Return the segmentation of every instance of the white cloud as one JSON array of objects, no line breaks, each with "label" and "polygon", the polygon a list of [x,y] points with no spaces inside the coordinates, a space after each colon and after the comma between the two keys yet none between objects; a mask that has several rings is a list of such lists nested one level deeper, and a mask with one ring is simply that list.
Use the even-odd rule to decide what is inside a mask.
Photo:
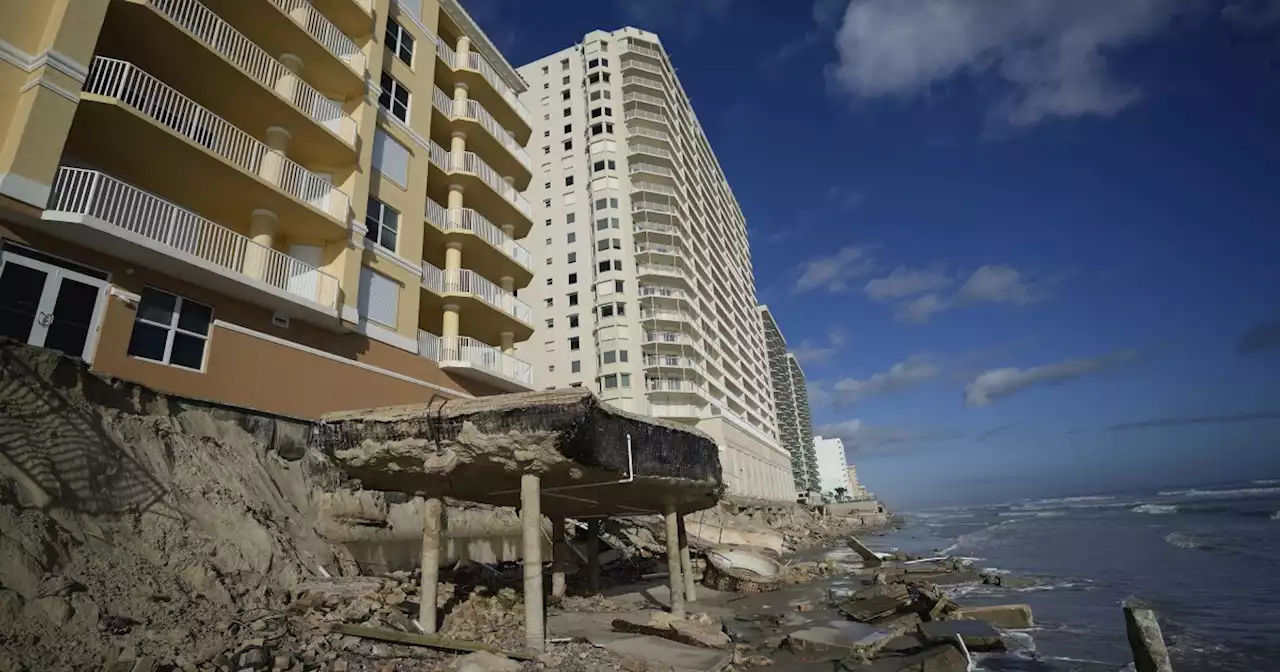
[{"label": "white cloud", "polygon": [[1109,368],[1118,364],[1136,359],[1139,354],[1133,351],[1122,351],[1108,355],[1074,360],[1034,367],[1025,370],[1012,367],[989,370],[981,373],[965,386],[965,404],[972,407],[986,406],[996,400],[1037,385],[1057,383]]},{"label": "white cloud", "polygon": [[928,293],[900,305],[895,313],[895,317],[900,321],[912,324],[926,324],[933,314],[946,310],[952,305],[948,300],[935,293]]},{"label": "white cloud", "polygon": [[854,405],[868,398],[907,390],[936,376],[941,372],[941,368],[923,355],[914,355],[903,361],[896,363],[887,371],[875,374],[864,380],[849,378],[842,379],[833,384],[829,392],[824,392],[826,398],[837,407]]},{"label": "white cloud", "polygon": [[792,353],[798,362],[803,365],[824,363],[840,350],[845,341],[845,335],[842,329],[833,329],[828,333],[827,345],[820,346],[807,339],[803,340],[799,347],[795,348]]},{"label": "white cloud", "polygon": [[1008,265],[984,265],[976,270],[959,290],[958,296],[961,300],[979,302],[1004,303],[1023,305],[1033,303],[1043,298],[1043,293],[1036,287],[1026,281],[1018,270]]},{"label": "white cloud", "polygon": [[1050,118],[1072,118],[1087,115],[1111,115],[1141,99],[1139,87],[1116,80],[1106,59],[1112,50],[1138,42],[1167,28],[1174,16],[1203,0],[853,0],[846,10],[835,40],[840,59],[832,71],[833,84],[856,98],[898,97],[907,98],[927,94],[931,88],[961,75],[995,74],[1010,90],[993,112],[1015,126],[1031,125]]},{"label": "white cloud", "polygon": [[800,266],[800,276],[793,287],[796,293],[822,289],[832,292],[848,291],[853,281],[868,274],[873,271],[875,263],[868,248],[856,246],[847,246],[830,256],[811,259]]},{"label": "white cloud", "polygon": [[909,449],[915,444],[931,443],[958,439],[959,435],[946,431],[913,429],[915,428],[869,425],[856,418],[839,422],[823,424],[815,427],[814,434],[826,438],[840,438],[845,445],[847,455],[852,459],[857,454],[865,455],[870,452]]},{"label": "white cloud", "polygon": [[914,269],[899,265],[888,275],[870,280],[864,287],[865,294],[874,301],[892,301],[942,289],[952,283],[954,278],[947,276],[943,267],[935,267],[927,269]]}]

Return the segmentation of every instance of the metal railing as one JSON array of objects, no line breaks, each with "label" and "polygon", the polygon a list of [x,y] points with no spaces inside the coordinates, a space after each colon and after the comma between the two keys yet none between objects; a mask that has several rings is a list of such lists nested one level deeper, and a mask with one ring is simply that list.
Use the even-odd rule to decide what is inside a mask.
[{"label": "metal railing", "polygon": [[639,289],[639,297],[649,297],[670,298],[688,301],[694,301],[693,297],[687,292],[681,289],[669,287],[652,285],[642,285]]},{"label": "metal railing", "polygon": [[658,90],[665,90],[665,86],[661,80],[648,77],[633,76],[625,76],[622,81],[623,85],[635,84],[652,88]]},{"label": "metal railing", "polygon": [[624,93],[623,100],[624,103],[633,102],[639,102],[653,105],[665,108],[667,105],[665,99],[647,94],[633,92]]},{"label": "metal railing", "polygon": [[643,365],[646,367],[666,367],[689,368],[699,370],[701,369],[700,363],[696,360],[692,358],[675,355],[663,355],[645,354],[643,357]]},{"label": "metal railing", "polygon": [[672,161],[676,161],[675,155],[668,150],[647,144],[632,142],[628,144],[629,152],[635,154],[643,154],[657,157]]},{"label": "metal railing", "polygon": [[644,110],[634,109],[627,109],[624,113],[624,120],[639,119],[643,119],[657,122],[665,124],[669,123],[665,115]]},{"label": "metal railing", "polygon": [[433,105],[451,119],[466,118],[479,124],[527,169],[532,169],[532,161],[525,149],[518,144],[513,135],[502,126],[486,109],[475,100],[467,99],[461,109],[453,99],[442,89],[436,86],[433,95]]},{"label": "metal railing", "polygon": [[669,310],[642,310],[640,314],[641,319],[647,319],[681,321],[693,322],[693,316],[683,311]]},{"label": "metal railing", "polygon": [[676,392],[701,394],[707,397],[707,393],[704,387],[688,380],[665,378],[645,378],[645,387],[646,391],[655,392],[661,391],[666,392]]},{"label": "metal railing", "polygon": [[312,173],[257,139],[179,93],[159,80],[128,62],[104,57],[94,57],[83,92],[113,98],[135,109],[158,123],[249,173],[261,177],[284,192],[345,223],[349,204],[347,195],[333,186],[329,180]]},{"label": "metal railing", "polygon": [[435,38],[438,56],[453,70],[458,70],[460,65],[465,68],[479,73],[525,123],[531,125],[532,115],[525,105],[519,100],[518,96],[487,60],[478,53],[470,51],[466,54],[467,58],[465,64],[459,63],[457,52],[446,43],[438,34]]},{"label": "metal railing", "polygon": [[446,366],[450,363],[465,363],[485,371],[499,375],[527,387],[532,386],[532,365],[504,352],[500,349],[470,337],[443,337],[424,331],[419,331],[418,339],[420,355]]},{"label": "metal railing", "polygon": [[682,247],[670,245],[654,243],[640,243],[635,246],[636,253],[651,253],[671,255],[684,256],[684,250]]},{"label": "metal railing", "polygon": [[634,69],[659,75],[664,74],[661,68],[640,61],[624,58],[620,60],[622,69]]},{"label": "metal railing", "polygon": [[632,212],[650,211],[663,213],[678,214],[679,210],[677,206],[661,202],[646,200],[632,200]]},{"label": "metal railing", "polygon": [[527,324],[532,324],[532,311],[529,305],[478,273],[467,269],[451,270],[443,270],[425,261],[422,263],[423,277],[423,286],[438,294],[470,294],[482,302]]},{"label": "metal railing", "polygon": [[631,184],[633,192],[642,191],[646,191],[674,196],[679,196],[678,190],[673,186],[638,180],[633,180]]},{"label": "metal railing", "polygon": [[670,143],[672,142],[671,135],[663,131],[640,126],[627,127],[627,138],[638,137],[657,139]]},{"label": "metal railing", "polygon": [[651,174],[675,178],[675,171],[670,168],[653,164],[636,162],[629,164],[629,174],[642,173]]},{"label": "metal railing", "polygon": [[453,153],[445,149],[433,141],[429,141],[429,160],[447,172],[467,172],[475,175],[527,217],[531,217],[532,211],[528,200],[477,155],[473,152]]},{"label": "metal railing", "polygon": [[160,244],[170,250],[187,254],[252,280],[260,282],[328,308],[336,308],[340,287],[336,278],[314,267],[274,249],[258,244],[249,238],[149,193],[100,172],[78,168],[62,167],[57,173],[47,213],[88,215],[135,235]]},{"label": "metal railing", "polygon": [[[258,83],[285,99],[318,123],[333,131],[349,144],[354,144],[356,135],[356,122],[344,113],[340,105],[328,99],[260,47],[202,4],[194,0],[144,0],[151,6],[185,29],[213,50],[226,58]],[[287,77],[292,79],[291,90],[284,94],[278,84]]]},{"label": "metal railing", "polygon": [[633,225],[636,232],[652,232],[661,233],[669,235],[678,235],[682,232],[676,225],[662,223],[641,221],[636,221]]},{"label": "metal railing", "polygon": [[532,270],[532,260],[531,253],[491,222],[472,209],[449,209],[428,198],[426,206],[426,220],[438,229],[445,231],[451,230],[466,231],[478,236],[525,268]]},{"label": "metal railing", "polygon": [[292,20],[299,25],[328,51],[357,73],[364,73],[366,66],[366,57],[356,44],[321,13],[312,6],[310,0],[270,0]]},{"label": "metal railing", "polygon": [[696,347],[697,343],[694,339],[687,335],[677,332],[653,331],[647,331],[643,333],[645,343],[663,343],[688,345]]},{"label": "metal railing", "polygon": [[640,44],[632,41],[625,41],[622,46],[622,52],[634,52],[646,55],[655,58],[662,58],[661,52],[658,48]]}]

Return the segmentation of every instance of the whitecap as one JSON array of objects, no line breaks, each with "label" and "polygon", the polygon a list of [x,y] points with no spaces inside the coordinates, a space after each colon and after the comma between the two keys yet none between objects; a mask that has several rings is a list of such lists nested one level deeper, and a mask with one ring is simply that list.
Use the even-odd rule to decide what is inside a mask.
[{"label": "whitecap", "polygon": [[1065,516],[1065,512],[1059,511],[1027,510],[1022,511],[1011,511],[999,513],[999,517],[1012,518],[1048,518]]},{"label": "whitecap", "polygon": [[1179,509],[1176,505],[1148,504],[1141,504],[1130,510],[1134,513],[1143,513],[1156,515],[1177,513]]},{"label": "whitecap", "polygon": [[1211,550],[1215,548],[1214,546],[1202,539],[1187,533],[1179,532],[1173,532],[1163,537],[1166,542],[1176,547],[1188,549],[1200,549]]},{"label": "whitecap", "polygon": [[1160,491],[1158,495],[1169,497],[1227,497],[1250,496],[1262,496],[1280,494],[1280,487],[1262,487],[1260,488],[1246,488],[1215,490],[1192,489],[1171,491]]}]

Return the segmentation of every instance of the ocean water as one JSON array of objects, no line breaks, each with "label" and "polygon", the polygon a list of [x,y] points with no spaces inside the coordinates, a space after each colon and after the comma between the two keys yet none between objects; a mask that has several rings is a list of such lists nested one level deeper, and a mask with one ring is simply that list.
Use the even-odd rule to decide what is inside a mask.
[{"label": "ocean water", "polygon": [[1020,637],[1028,648],[1017,655],[981,661],[982,670],[1001,670],[1098,672],[1120,670],[1132,659],[1125,635],[1121,602],[1130,595],[1149,603],[1158,614],[1177,672],[1245,672],[1280,671],[1280,479],[1199,487],[1012,502],[996,505],[911,512],[903,529],[869,540],[874,550],[898,549],[921,554],[945,553],[972,558],[977,567],[995,569],[1035,581],[1030,587],[962,586],[953,591],[964,605],[1024,602],[1031,605],[1038,625]]}]

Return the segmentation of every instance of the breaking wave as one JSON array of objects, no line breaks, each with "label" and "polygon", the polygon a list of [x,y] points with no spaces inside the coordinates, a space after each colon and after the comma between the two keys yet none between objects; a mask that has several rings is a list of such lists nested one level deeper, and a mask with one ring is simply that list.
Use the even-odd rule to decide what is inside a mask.
[{"label": "breaking wave", "polygon": [[1246,488],[1219,490],[1209,490],[1193,489],[1169,491],[1160,491],[1158,495],[1169,497],[1242,497],[1275,495],[1280,494],[1280,487],[1259,487],[1257,488]]},{"label": "breaking wave", "polygon": [[1130,510],[1134,513],[1143,513],[1157,515],[1178,513],[1179,507],[1175,505],[1147,504],[1141,504]]},{"label": "breaking wave", "polygon": [[1060,517],[1066,514],[1061,511],[1009,511],[1000,513],[998,517],[1013,518],[1045,518]]},{"label": "breaking wave", "polygon": [[1187,533],[1179,532],[1172,532],[1164,537],[1165,542],[1177,547],[1187,549],[1212,550],[1217,550],[1220,548],[1203,539]]}]

